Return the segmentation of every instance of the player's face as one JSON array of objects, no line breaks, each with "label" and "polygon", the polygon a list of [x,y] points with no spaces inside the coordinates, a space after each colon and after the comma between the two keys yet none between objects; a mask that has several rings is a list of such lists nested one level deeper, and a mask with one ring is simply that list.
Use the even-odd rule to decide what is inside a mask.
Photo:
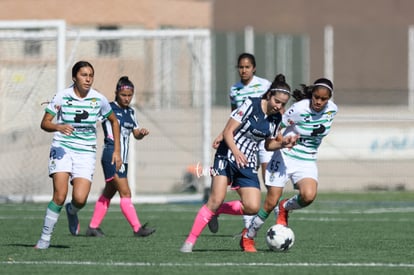
[{"label": "player's face", "polygon": [[268,115],[275,114],[279,112],[281,112],[283,113],[285,105],[286,105],[289,99],[289,95],[286,93],[281,92],[277,92],[276,94],[269,97],[268,96],[267,105],[267,110],[266,114]]},{"label": "player's face", "polygon": [[87,93],[90,89],[93,83],[94,79],[94,72],[92,68],[87,66],[80,68],[76,75],[76,77],[72,80],[74,81],[75,89],[76,90],[82,94],[83,94]]},{"label": "player's face", "polygon": [[133,90],[129,89],[122,89],[122,90],[118,92],[117,97],[117,101],[120,107],[125,108],[127,108],[131,102],[132,98],[134,93]]},{"label": "player's face", "polygon": [[314,111],[318,112],[322,111],[328,102],[330,98],[330,92],[327,88],[323,87],[319,87],[313,92],[311,102],[311,107]]},{"label": "player's face", "polygon": [[240,78],[242,83],[247,84],[248,84],[253,77],[254,73],[255,73],[256,69],[251,62],[252,61],[248,58],[242,58],[239,63],[238,66],[238,70]]}]

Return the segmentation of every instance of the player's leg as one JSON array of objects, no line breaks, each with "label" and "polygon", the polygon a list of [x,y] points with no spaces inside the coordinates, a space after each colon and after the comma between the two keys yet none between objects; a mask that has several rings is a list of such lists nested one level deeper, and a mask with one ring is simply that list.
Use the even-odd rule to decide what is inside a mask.
[{"label": "player's leg", "polygon": [[91,188],[92,180],[93,175],[95,170],[96,153],[92,152],[76,152],[70,151],[73,163],[72,174],[72,178],[71,183],[73,187],[72,190],[72,200],[65,205],[69,226],[69,230],[72,235],[78,235],[80,230],[80,226],[77,214],[86,204],[89,194]]},{"label": "player's leg", "polygon": [[107,212],[110,205],[111,200],[117,191],[116,186],[115,188],[114,180],[110,180],[112,181],[106,182],[105,187],[102,193],[96,202],[94,207],[94,211],[88,228],[86,232],[86,236],[102,237],[105,235],[100,226]]},{"label": "player's leg", "polygon": [[278,217],[276,221],[277,224],[288,225],[288,212],[293,210],[300,209],[307,206],[313,202],[316,197],[317,193],[318,177],[318,171],[317,166],[315,162],[304,163],[297,160],[289,160],[291,169],[289,168],[292,181],[294,182],[294,188],[299,190],[299,194],[295,195],[288,199],[283,200],[279,203],[278,210]]},{"label": "player's leg", "polygon": [[72,198],[71,202],[67,203],[65,206],[66,211],[68,220],[69,228],[70,233],[75,236],[79,234],[80,230],[80,226],[79,221],[77,214],[85,205],[90,191],[91,185],[91,181],[87,179],[78,177],[72,179],[72,186],[73,184],[72,193]]},{"label": "player's leg", "polygon": [[228,177],[223,175],[217,175],[212,177],[211,193],[207,202],[207,203],[202,206],[198,212],[194,220],[191,230],[184,243],[180,250],[182,252],[192,252],[192,249],[201,233],[213,216],[224,200],[227,192],[228,181]]},{"label": "player's leg", "polygon": [[305,178],[297,182],[296,185],[300,193],[290,198],[285,200],[283,206],[287,211],[300,209],[305,207],[309,205],[315,200],[317,193],[317,182],[315,179],[311,178]]},{"label": "player's leg", "polygon": [[147,227],[144,225],[142,226],[137,214],[136,210],[132,202],[131,197],[131,193],[130,189],[126,175],[120,175],[116,174],[114,181],[120,195],[120,207],[123,214],[133,230],[134,236],[139,237],[145,237],[150,235],[155,232],[155,229]]},{"label": "player's leg", "polygon": [[250,224],[246,235],[250,238],[254,238],[255,237],[269,215],[273,210],[276,206],[283,192],[283,187],[268,186],[267,192],[263,206],[256,215],[255,215]]},{"label": "player's leg", "polygon": [[35,246],[36,249],[47,249],[50,244],[52,234],[59,217],[62,208],[67,195],[68,187],[69,174],[65,172],[61,172],[53,174],[53,198],[49,203],[47,207],[44,219],[41,235],[39,240]]}]

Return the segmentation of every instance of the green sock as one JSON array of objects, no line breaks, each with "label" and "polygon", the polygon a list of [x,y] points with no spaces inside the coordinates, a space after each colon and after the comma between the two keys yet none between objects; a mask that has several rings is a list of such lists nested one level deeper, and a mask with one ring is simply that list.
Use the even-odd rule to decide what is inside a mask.
[{"label": "green sock", "polygon": [[54,212],[59,214],[60,213],[63,206],[56,205],[53,201],[54,200],[50,201],[47,208]]},{"label": "green sock", "polygon": [[257,216],[261,218],[263,221],[267,219],[269,215],[269,213],[268,213],[262,208],[261,208],[258,213]]}]

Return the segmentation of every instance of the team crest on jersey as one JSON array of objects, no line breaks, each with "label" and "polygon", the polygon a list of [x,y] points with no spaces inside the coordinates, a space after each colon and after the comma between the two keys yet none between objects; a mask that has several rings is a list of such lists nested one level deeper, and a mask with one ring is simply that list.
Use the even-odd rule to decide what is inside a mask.
[{"label": "team crest on jersey", "polygon": [[96,98],[93,98],[91,101],[90,105],[92,108],[96,108],[98,106],[98,102],[97,102]]},{"label": "team crest on jersey", "polygon": [[328,121],[332,121],[333,119],[333,112],[332,111],[328,111],[326,114],[326,118]]},{"label": "team crest on jersey", "polygon": [[67,100],[66,103],[69,107],[70,106],[73,104],[72,101],[73,100]]}]

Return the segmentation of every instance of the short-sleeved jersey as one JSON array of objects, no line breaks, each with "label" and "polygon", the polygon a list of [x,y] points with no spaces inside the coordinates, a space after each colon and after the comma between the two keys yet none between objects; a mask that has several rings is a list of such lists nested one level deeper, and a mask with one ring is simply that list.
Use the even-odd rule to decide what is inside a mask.
[{"label": "short-sleeved jersey", "polygon": [[334,102],[329,101],[323,110],[319,112],[312,110],[310,106],[310,99],[304,99],[293,104],[283,115],[281,127],[286,127],[284,135],[295,133],[300,135],[296,145],[291,149],[282,149],[282,152],[286,155],[296,159],[311,161],[316,161],[318,149],[321,143],[323,138],[329,134],[333,120],[338,110],[337,106]]},{"label": "short-sleeved jersey", "polygon": [[[129,107],[125,108],[121,108],[116,102],[111,102],[110,104],[117,118],[120,125],[120,136],[121,152],[121,156],[123,163],[128,163],[128,159],[129,143],[130,135],[134,129],[140,128],[138,122],[135,116],[135,112],[133,108]],[[104,144],[105,148],[109,148],[113,150],[114,142],[112,128],[110,121],[106,120],[102,123],[104,134]]]},{"label": "short-sleeved jersey", "polygon": [[229,95],[230,97],[231,105],[239,107],[248,97],[260,97],[267,91],[271,84],[267,79],[261,78],[254,75],[251,81],[246,85],[245,85],[240,81],[235,84],[231,87]]},{"label": "short-sleeved jersey", "polygon": [[71,135],[65,135],[58,131],[54,132],[53,142],[57,143],[67,148],[78,151],[92,152],[96,152],[96,122],[102,117],[106,118],[113,112],[106,97],[104,96],[94,89],[90,89],[86,97],[80,99],[75,93],[72,86],[57,93],[45,109],[45,111],[56,117],[57,123],[60,124],[69,124],[73,126],[74,130]]},{"label": "short-sleeved jersey", "polygon": [[[276,134],[282,118],[280,113],[268,116],[263,111],[261,105],[261,98],[247,98],[239,108],[233,111],[230,117],[235,120],[241,123],[234,133],[234,141],[241,152],[245,155],[248,160],[248,167],[255,168],[257,165],[257,159],[258,143],[270,137],[274,137]],[[235,161],[234,156],[224,140],[220,144],[216,154],[226,157],[231,161]]]}]

